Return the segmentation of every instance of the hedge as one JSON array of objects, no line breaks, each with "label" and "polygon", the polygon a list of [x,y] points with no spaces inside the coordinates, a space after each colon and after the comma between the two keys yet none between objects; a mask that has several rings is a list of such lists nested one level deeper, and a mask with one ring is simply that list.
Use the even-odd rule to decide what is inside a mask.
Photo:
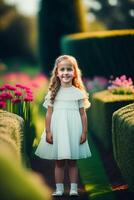
[{"label": "hedge", "polygon": [[0,199],[7,200],[25,200],[33,199],[42,200],[49,200],[51,199],[50,194],[51,192],[49,188],[45,183],[40,176],[26,168],[22,161],[22,151],[21,151],[23,138],[22,138],[24,122],[22,118],[15,114],[1,110],[0,111],[0,179],[1,183],[0,190]]},{"label": "hedge", "polygon": [[101,76],[105,76],[109,78],[111,75],[116,76],[118,76],[122,74],[126,74],[128,76],[133,76],[132,78],[134,78],[134,55],[133,57],[134,47],[134,30],[117,30],[107,31],[91,32],[81,33],[66,35],[61,39],[61,50],[62,54],[70,54],[74,56],[78,61],[79,65],[82,70],[84,76],[87,77]]},{"label": "hedge", "polygon": [[113,150],[115,159],[123,175],[131,190],[134,191],[134,103],[129,105],[128,105],[119,109],[113,113],[112,122],[112,134]]},{"label": "hedge", "polygon": [[122,107],[126,105],[134,102],[134,95],[116,95],[111,93],[107,90],[102,90],[104,91],[94,93],[91,99],[91,106],[89,118],[89,127],[93,132],[96,137],[103,143],[105,148],[107,149],[111,149],[112,147],[112,130],[111,132],[112,126],[112,116],[113,112]]},{"label": "hedge", "polygon": [[21,153],[23,153],[23,141],[22,137],[23,133],[24,123],[23,119],[17,115],[6,111],[0,110],[0,142],[4,141],[3,142],[11,144],[8,146],[14,146],[14,151],[16,148],[16,153],[21,161],[21,157],[22,159]]}]

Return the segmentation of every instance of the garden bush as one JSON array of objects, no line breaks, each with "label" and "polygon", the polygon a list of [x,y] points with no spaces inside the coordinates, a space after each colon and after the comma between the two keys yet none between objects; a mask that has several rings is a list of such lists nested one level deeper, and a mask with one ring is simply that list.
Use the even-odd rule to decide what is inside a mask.
[{"label": "garden bush", "polygon": [[105,148],[107,149],[111,149],[112,147],[112,130],[111,132],[112,126],[112,116],[113,112],[124,106],[134,102],[134,94],[128,95],[122,94],[124,95],[118,94],[113,94],[109,91],[108,90],[104,90],[104,91],[94,93],[91,99],[91,106],[89,118],[89,127],[93,132],[96,137],[103,143]]},{"label": "garden bush", "polygon": [[0,143],[7,143],[11,148],[11,145],[13,150],[14,148],[14,150],[21,160],[21,153],[23,153],[23,140],[22,136],[23,134],[24,122],[22,118],[17,115],[13,113],[8,112],[3,110],[0,110]]},{"label": "garden bush", "polygon": [[43,200],[47,200],[51,199],[50,196],[50,190],[49,188],[38,174],[36,174],[28,169],[26,167],[24,162],[22,162],[22,145],[23,135],[22,137],[23,132],[24,122],[22,118],[15,114],[6,111],[0,110],[0,180],[2,184],[1,183],[0,190],[0,199],[7,200],[27,200],[32,199]]},{"label": "garden bush", "polygon": [[112,118],[112,139],[114,156],[118,166],[120,166],[119,167],[131,190],[134,191],[134,103],[133,103],[119,109],[114,112]]},{"label": "garden bush", "polygon": [[133,76],[132,78],[134,78],[134,69],[133,65],[134,61],[133,51],[134,53],[134,30],[117,30],[107,31],[91,32],[81,33],[66,35],[61,39],[61,50],[62,54],[70,54],[73,56],[78,60],[80,68],[82,69],[83,74],[85,77],[104,76],[109,78],[112,75],[117,76],[123,74],[129,75]]}]

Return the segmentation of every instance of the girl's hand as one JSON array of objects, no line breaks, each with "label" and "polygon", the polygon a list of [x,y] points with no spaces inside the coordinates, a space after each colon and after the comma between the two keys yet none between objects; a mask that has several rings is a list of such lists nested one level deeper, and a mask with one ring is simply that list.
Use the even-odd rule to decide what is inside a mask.
[{"label": "girl's hand", "polygon": [[80,140],[80,144],[84,144],[82,143],[86,142],[87,136],[86,138],[86,133],[82,133]]},{"label": "girl's hand", "polygon": [[47,132],[49,133],[46,133],[46,142],[50,143],[48,144],[53,144],[53,138],[51,132]]}]

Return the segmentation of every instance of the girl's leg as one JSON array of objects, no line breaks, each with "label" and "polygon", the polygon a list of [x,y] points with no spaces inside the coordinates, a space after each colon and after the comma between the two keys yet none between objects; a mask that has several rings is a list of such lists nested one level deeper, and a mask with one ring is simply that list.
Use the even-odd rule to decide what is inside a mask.
[{"label": "girl's leg", "polygon": [[55,163],[55,182],[58,183],[63,183],[64,177],[64,172],[65,164],[65,160],[56,160]]},{"label": "girl's leg", "polygon": [[77,164],[76,160],[68,160],[69,174],[70,182],[73,183],[77,183],[78,179],[78,171]]},{"label": "girl's leg", "polygon": [[78,195],[78,188],[77,184],[78,180],[78,171],[77,164],[76,160],[68,160],[69,174],[71,184],[70,193],[71,197],[73,195]]},{"label": "girl's leg", "polygon": [[56,196],[62,196],[62,195],[64,192],[63,179],[64,181],[64,174],[65,160],[58,160],[56,161],[55,162],[55,176],[56,188],[56,192],[55,192],[51,195]]}]

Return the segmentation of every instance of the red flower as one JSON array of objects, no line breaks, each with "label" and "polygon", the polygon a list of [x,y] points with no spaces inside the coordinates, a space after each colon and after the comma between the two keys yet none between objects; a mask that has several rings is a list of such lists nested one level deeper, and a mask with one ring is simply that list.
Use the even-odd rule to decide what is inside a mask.
[{"label": "red flower", "polygon": [[6,106],[6,102],[2,101],[0,101],[0,108],[5,108]]},{"label": "red flower", "polygon": [[16,91],[15,94],[15,96],[22,96],[22,92],[18,91]]},{"label": "red flower", "polygon": [[14,91],[17,89],[15,87],[9,84],[6,84],[4,85],[5,89],[11,90]]},{"label": "red flower", "polygon": [[4,100],[8,99],[12,99],[14,97],[9,93],[2,93],[1,95],[0,93],[0,97]]},{"label": "red flower", "polygon": [[23,89],[24,89],[24,86],[21,84],[16,84],[15,86],[20,88]]},{"label": "red flower", "polygon": [[14,104],[20,103],[21,101],[21,99],[15,98],[17,99],[13,99],[12,102]]},{"label": "red flower", "polygon": [[4,85],[3,87],[0,87],[0,91],[4,91],[5,89]]},{"label": "red flower", "polygon": [[28,97],[24,98],[25,103],[26,102],[30,102],[33,101],[33,98],[31,97]]}]

